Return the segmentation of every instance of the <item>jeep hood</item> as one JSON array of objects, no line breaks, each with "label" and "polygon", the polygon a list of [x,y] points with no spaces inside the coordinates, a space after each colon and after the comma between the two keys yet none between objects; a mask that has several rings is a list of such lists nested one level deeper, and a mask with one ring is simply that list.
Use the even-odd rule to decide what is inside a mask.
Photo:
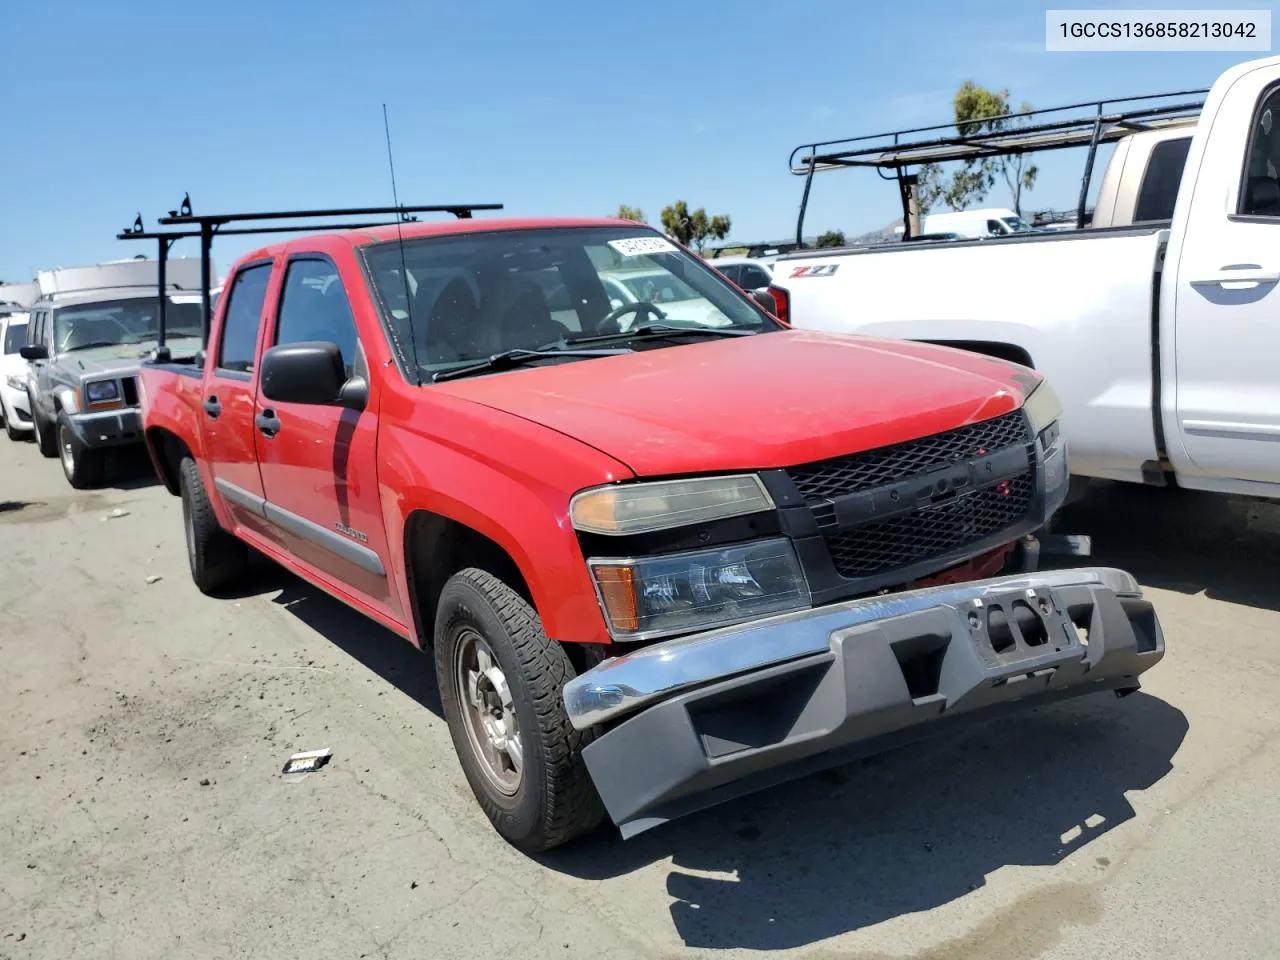
[{"label": "jeep hood", "polygon": [[[135,373],[143,360],[157,346],[153,340],[139,343],[120,344],[73,351],[60,355],[56,362],[59,368],[69,373],[86,379],[103,376],[117,376]],[[198,338],[168,338],[166,343],[172,346],[199,342]]]},{"label": "jeep hood", "polygon": [[1002,361],[931,345],[842,334],[790,330],[646,350],[616,356],[521,369],[446,382],[430,388],[527,419],[589,444],[645,476],[784,467],[914,439],[993,417],[1017,408],[1040,379],[1032,370]]}]

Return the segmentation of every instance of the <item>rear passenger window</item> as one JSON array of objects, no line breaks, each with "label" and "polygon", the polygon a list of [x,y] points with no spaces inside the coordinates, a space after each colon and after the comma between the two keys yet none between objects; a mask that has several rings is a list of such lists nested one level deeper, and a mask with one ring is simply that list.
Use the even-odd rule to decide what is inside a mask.
[{"label": "rear passenger window", "polygon": [[1163,141],[1155,146],[1152,150],[1136,204],[1133,223],[1171,220],[1191,141],[1189,137]]},{"label": "rear passenger window", "polygon": [[260,321],[272,265],[265,263],[243,269],[236,275],[229,292],[221,330],[217,367],[223,370],[250,373],[253,369]]},{"label": "rear passenger window", "polygon": [[316,341],[335,342],[340,349],[348,378],[352,375],[357,339],[354,321],[346,294],[336,268],[330,261],[321,259],[297,259],[289,263],[278,317],[276,345]]},{"label": "rear passenger window", "polygon": [[761,268],[754,265],[743,265],[740,285],[747,290],[755,290],[769,286],[771,281],[769,275]]},{"label": "rear passenger window", "polygon": [[1253,120],[1238,213],[1249,216],[1280,217],[1280,87],[1274,87],[1264,95]]}]

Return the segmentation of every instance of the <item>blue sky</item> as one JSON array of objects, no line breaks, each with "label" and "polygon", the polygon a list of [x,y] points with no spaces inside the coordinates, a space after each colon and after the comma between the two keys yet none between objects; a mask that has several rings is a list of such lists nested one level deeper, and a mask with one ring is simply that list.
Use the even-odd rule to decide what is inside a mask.
[{"label": "blue sky", "polygon": [[[785,170],[788,153],[798,143],[947,120],[954,88],[969,78],[1038,105],[1207,85],[1228,65],[1262,53],[1045,53],[1044,5],[1018,0],[920,0],[910,3],[820,0],[797,4],[652,0],[627,4],[482,0],[464,4],[388,0],[188,3],[170,0],[4,0],[0,7],[5,66],[0,87],[0,280],[26,281],[36,269],[128,256],[154,248],[113,240],[140,210],[149,225],[190,190],[197,212],[390,203],[381,103],[389,108],[402,202],[504,202],[512,215],[607,215],[621,202],[639,206],[655,221],[661,206],[678,199],[733,217],[733,239],[776,238],[791,233],[802,184]],[[807,227],[858,232],[882,226],[899,213],[896,190],[867,171],[818,178]],[[1023,208],[1073,205],[1084,154],[1070,150],[1047,164]],[[220,273],[255,240],[229,237],[214,246]],[[174,255],[196,253],[189,240]],[[1268,6],[1237,0],[1233,8]]]}]

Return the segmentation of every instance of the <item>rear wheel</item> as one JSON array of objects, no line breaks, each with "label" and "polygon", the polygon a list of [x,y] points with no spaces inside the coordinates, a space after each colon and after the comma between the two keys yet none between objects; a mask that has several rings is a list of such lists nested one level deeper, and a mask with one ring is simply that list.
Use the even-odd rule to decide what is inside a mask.
[{"label": "rear wheel", "polygon": [[533,853],[556,847],[596,828],[605,813],[580,754],[592,736],[574,729],[565,713],[561,690],[575,672],[563,648],[546,636],[537,613],[521,596],[492,574],[471,567],[452,576],[441,593],[435,625],[435,658],[442,705],[460,763],[479,804],[500,835],[518,849]]},{"label": "rear wheel", "polygon": [[202,593],[213,594],[230,585],[245,572],[248,565],[248,551],[246,545],[223,529],[219,524],[206,491],[197,465],[192,457],[185,457],[180,464],[180,488],[183,510],[184,527],[189,567],[193,581]]},{"label": "rear wheel", "polygon": [[102,483],[105,473],[105,455],[103,451],[89,448],[81,442],[72,428],[65,414],[60,414],[57,424],[57,443],[63,471],[69,483],[76,489],[86,489],[98,486]]}]

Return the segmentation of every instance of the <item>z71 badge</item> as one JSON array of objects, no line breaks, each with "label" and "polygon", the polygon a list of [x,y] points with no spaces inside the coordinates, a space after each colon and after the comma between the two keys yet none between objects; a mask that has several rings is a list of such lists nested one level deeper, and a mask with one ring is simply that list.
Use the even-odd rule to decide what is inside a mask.
[{"label": "z71 badge", "polygon": [[838,268],[838,264],[833,264],[829,265],[809,266],[795,268],[789,278],[814,277],[825,277],[833,275]]}]

